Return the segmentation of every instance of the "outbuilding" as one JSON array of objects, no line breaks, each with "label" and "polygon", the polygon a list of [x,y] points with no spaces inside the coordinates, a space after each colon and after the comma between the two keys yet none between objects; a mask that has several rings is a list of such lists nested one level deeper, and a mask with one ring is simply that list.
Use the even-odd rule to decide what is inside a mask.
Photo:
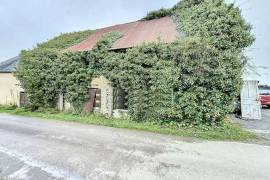
[{"label": "outbuilding", "polygon": [[20,106],[25,100],[24,92],[23,90],[20,86],[20,82],[16,79],[15,74],[14,74],[16,70],[16,66],[19,60],[19,57],[15,57],[0,63],[0,105],[15,105]]}]

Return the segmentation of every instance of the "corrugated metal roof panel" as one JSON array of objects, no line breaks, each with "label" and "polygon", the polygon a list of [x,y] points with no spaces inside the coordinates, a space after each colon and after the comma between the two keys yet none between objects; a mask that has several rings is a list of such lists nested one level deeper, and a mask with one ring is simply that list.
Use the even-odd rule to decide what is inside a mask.
[{"label": "corrugated metal roof panel", "polygon": [[170,17],[166,17],[162,18],[148,21],[138,21],[130,23],[118,25],[113,26],[96,30],[94,34],[90,35],[87,39],[78,44],[68,48],[69,50],[80,51],[84,51],[91,50],[104,33],[112,32],[113,31],[117,31],[123,33],[123,37],[119,39],[113,44],[112,49],[123,49],[133,47],[139,45],[143,43],[154,43],[159,41],[166,43],[171,43],[175,41],[178,35],[176,28],[176,26],[173,21]]},{"label": "corrugated metal roof panel", "polygon": [[0,72],[14,72],[16,71],[16,67],[19,60],[19,59],[18,55],[17,57],[12,58],[1,63],[0,64]]}]

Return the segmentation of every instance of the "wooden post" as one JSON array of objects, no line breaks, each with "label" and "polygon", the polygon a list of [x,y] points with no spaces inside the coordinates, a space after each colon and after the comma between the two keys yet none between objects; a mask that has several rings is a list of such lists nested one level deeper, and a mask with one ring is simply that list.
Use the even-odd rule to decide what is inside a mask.
[{"label": "wooden post", "polygon": [[59,94],[58,101],[58,109],[59,111],[63,111],[64,109],[64,98],[63,94]]}]

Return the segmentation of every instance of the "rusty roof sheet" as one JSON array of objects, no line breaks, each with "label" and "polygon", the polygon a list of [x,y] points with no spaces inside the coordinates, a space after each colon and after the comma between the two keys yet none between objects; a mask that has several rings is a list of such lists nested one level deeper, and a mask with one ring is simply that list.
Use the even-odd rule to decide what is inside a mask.
[{"label": "rusty roof sheet", "polygon": [[166,43],[171,43],[175,41],[178,35],[175,24],[171,18],[172,17],[166,17],[162,18],[148,21],[139,21],[123,24],[113,26],[96,30],[96,31],[85,40],[80,43],[68,48],[68,50],[79,51],[84,51],[91,50],[104,33],[115,31],[121,32],[124,35],[114,43],[111,49],[123,49],[132,47],[146,43],[154,43],[160,41]]}]

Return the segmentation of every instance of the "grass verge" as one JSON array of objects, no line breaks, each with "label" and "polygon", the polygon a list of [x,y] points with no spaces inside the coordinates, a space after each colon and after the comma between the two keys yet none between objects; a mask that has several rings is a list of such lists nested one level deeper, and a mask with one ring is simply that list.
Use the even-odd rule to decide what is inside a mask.
[{"label": "grass verge", "polygon": [[162,125],[159,123],[154,121],[150,122],[139,122],[131,120],[125,119],[120,119],[106,118],[102,116],[98,115],[77,115],[68,113],[44,111],[40,112],[33,112],[20,108],[16,108],[8,106],[0,106],[0,113],[5,113],[30,117],[35,117],[42,118],[50,120],[60,120],[64,121],[77,122],[85,124],[99,125],[118,128],[122,128],[138,130],[157,133],[168,135],[173,135],[185,137],[192,137],[210,140],[221,140],[240,141],[244,141],[256,138],[254,134],[244,130],[239,126],[229,121],[225,121],[222,126],[208,127],[210,126],[186,127],[179,127],[176,125]]}]

